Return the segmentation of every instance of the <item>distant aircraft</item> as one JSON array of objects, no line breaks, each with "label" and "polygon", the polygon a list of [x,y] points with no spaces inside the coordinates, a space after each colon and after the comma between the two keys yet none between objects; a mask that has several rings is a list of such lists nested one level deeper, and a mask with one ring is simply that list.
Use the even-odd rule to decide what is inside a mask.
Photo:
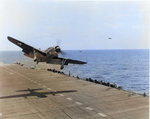
[{"label": "distant aircraft", "polygon": [[113,38],[109,38],[107,39],[111,39]]},{"label": "distant aircraft", "polygon": [[64,67],[64,65],[68,65],[69,63],[74,64],[85,64],[88,62],[79,61],[70,59],[66,59],[64,58],[58,57],[58,54],[61,53],[61,50],[59,46],[58,45],[55,47],[51,47],[44,51],[42,51],[39,49],[37,49],[22,42],[13,38],[8,36],[9,37],[7,37],[9,41],[10,41],[24,50],[21,51],[24,52],[25,57],[26,56],[34,59],[34,62],[37,62],[37,64],[40,62],[45,62],[49,64],[57,64],[61,65],[60,69],[62,70]]}]

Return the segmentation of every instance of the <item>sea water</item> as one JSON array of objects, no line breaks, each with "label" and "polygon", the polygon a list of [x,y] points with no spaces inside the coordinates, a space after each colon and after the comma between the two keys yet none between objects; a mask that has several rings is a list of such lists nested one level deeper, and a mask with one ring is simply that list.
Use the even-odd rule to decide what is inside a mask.
[{"label": "sea water", "polygon": [[[95,80],[108,81],[106,82],[116,83],[124,89],[124,90],[131,91],[139,93],[149,93],[149,50],[80,50],[65,50],[64,53],[59,55],[59,57],[64,57],[68,59],[71,59],[83,61],[87,62],[87,64],[81,65],[70,65],[66,66],[63,70],[63,72],[67,74],[71,73],[71,76],[78,76],[83,79],[87,78],[91,78]],[[1,51],[0,54],[0,61],[6,63],[13,63],[14,61],[18,61],[20,62],[27,59],[27,57],[25,57],[21,51]]]}]

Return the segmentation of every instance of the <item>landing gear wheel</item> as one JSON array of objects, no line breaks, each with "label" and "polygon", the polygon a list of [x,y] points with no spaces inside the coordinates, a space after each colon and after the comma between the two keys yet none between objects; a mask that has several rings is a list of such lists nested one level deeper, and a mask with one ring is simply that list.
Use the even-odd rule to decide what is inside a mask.
[{"label": "landing gear wheel", "polygon": [[60,69],[62,70],[64,67],[64,65],[67,59],[63,59],[61,63],[61,65]]}]

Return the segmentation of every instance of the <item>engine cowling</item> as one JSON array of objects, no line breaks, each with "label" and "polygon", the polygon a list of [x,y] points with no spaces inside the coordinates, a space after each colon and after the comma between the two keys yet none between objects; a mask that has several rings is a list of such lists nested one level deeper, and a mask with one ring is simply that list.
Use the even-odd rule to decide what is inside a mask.
[{"label": "engine cowling", "polygon": [[58,54],[59,52],[60,54],[61,50],[59,46],[57,46],[56,45],[55,50]]}]

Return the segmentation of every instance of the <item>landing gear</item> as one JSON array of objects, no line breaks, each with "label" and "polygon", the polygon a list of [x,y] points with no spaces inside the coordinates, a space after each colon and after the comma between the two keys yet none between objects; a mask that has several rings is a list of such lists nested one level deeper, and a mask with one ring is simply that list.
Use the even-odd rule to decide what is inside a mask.
[{"label": "landing gear", "polygon": [[61,71],[64,67],[64,65],[67,59],[62,59],[60,70],[61,68]]},{"label": "landing gear", "polygon": [[35,66],[33,67],[36,68],[36,66],[39,62],[37,60],[38,51],[35,51],[34,49],[34,62],[36,62]]},{"label": "landing gear", "polygon": [[34,67],[35,69],[36,67],[36,65],[40,62],[37,61],[38,62],[35,61],[33,62],[36,62]]},{"label": "landing gear", "polygon": [[62,70],[64,67],[64,65],[61,65],[60,69]]},{"label": "landing gear", "polygon": [[38,61],[37,60],[38,51],[37,53],[34,49],[34,62]]}]

